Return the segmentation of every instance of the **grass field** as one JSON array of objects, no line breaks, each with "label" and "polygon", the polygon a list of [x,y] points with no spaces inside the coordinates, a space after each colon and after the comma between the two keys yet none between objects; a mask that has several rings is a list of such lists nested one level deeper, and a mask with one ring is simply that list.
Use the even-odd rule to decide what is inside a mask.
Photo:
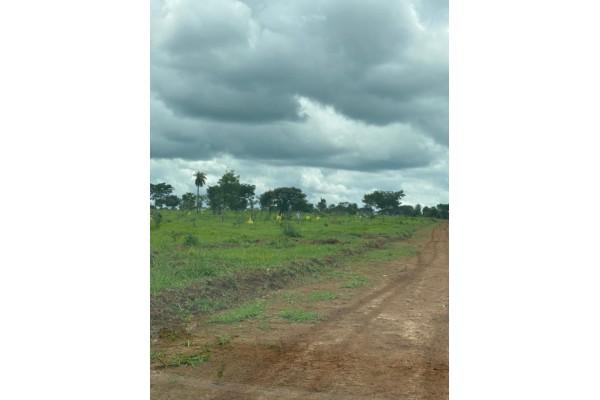
[{"label": "grass field", "polygon": [[[301,220],[289,219],[277,222],[275,214],[255,212],[250,224],[250,212],[232,213],[218,216],[206,211],[199,213],[174,210],[161,210],[162,219],[159,225],[151,219],[150,236],[151,245],[150,280],[152,323],[159,326],[166,321],[180,321],[199,313],[214,313],[256,298],[263,291],[283,287],[288,283],[308,275],[312,278],[334,274],[339,264],[385,261],[399,256],[412,254],[417,250],[407,243],[406,247],[387,247],[391,242],[412,237],[418,230],[436,225],[440,221],[427,218],[383,216],[364,218],[356,216],[321,216],[305,214]],[[361,276],[349,276],[344,286],[350,288],[368,284]],[[234,314],[222,316],[234,320],[243,316]],[[315,294],[315,301],[326,294]],[[259,312],[260,306],[256,305],[252,312]],[[285,316],[292,319],[298,316]]]}]

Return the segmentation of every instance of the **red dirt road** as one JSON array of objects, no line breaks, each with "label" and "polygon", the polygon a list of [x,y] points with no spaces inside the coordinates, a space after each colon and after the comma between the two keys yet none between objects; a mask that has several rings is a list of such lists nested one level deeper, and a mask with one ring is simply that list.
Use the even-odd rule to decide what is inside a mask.
[{"label": "red dirt road", "polygon": [[151,371],[151,397],[155,399],[448,399],[448,279],[449,225],[447,221],[434,229],[430,237],[423,240],[417,256],[370,267],[368,271],[379,283],[346,301],[326,304],[328,317],[324,322],[313,324],[280,324],[266,331],[248,330],[212,356],[209,361],[192,367],[156,368]]}]

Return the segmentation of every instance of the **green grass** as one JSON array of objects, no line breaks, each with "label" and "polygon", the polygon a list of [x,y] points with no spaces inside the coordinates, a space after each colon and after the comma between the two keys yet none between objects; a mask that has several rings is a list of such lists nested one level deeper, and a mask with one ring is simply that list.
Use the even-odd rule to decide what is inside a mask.
[{"label": "green grass", "polygon": [[265,303],[262,301],[246,304],[238,307],[216,316],[210,319],[210,322],[215,323],[225,323],[225,324],[237,322],[241,322],[247,320],[251,318],[255,318],[262,317],[264,314]]},{"label": "green grass", "polygon": [[370,254],[380,253],[379,258],[393,258],[399,249],[390,248],[381,253],[382,242],[408,237],[421,228],[435,225],[439,222],[425,218],[391,217],[361,218],[354,216],[324,216],[317,222],[315,216],[309,221],[285,220],[281,222],[275,220],[275,214],[255,212],[252,225],[244,223],[250,217],[248,213],[228,213],[222,217],[206,211],[199,213],[188,213],[176,210],[161,210],[163,217],[159,227],[152,225],[150,231],[150,288],[153,295],[169,289],[181,289],[199,281],[233,274],[237,271],[252,269],[264,270],[288,268],[291,263],[306,263],[312,260],[336,259],[341,261],[360,260]]},{"label": "green grass", "polygon": [[329,301],[337,299],[337,295],[334,293],[330,291],[314,291],[309,295],[308,299],[311,301]]},{"label": "green grass", "polygon": [[364,286],[368,283],[368,278],[364,276],[352,276],[342,284],[342,288],[358,288]]},{"label": "green grass", "polygon": [[166,362],[166,366],[171,367],[175,367],[183,365],[188,365],[193,367],[197,364],[202,362],[206,362],[210,357],[210,353],[201,352],[193,354],[184,354],[182,353],[177,355]]},{"label": "green grass", "polygon": [[321,318],[319,314],[315,312],[309,312],[298,310],[293,310],[283,309],[278,314],[279,317],[295,322],[315,322]]},{"label": "green grass", "polygon": [[[403,240],[418,234],[430,235],[431,229],[442,221],[425,218],[391,217],[360,218],[356,216],[325,215],[317,222],[314,214],[311,220],[293,220],[275,221],[275,214],[254,212],[252,224],[246,224],[249,213],[228,213],[222,216],[214,215],[210,212],[188,213],[176,210],[161,210],[162,218],[160,225],[150,224],[150,286],[152,310],[151,331],[153,335],[180,337],[195,316],[208,317],[212,323],[230,324],[253,318],[261,318],[262,329],[269,329],[268,324],[263,323],[264,307],[261,302],[247,303],[264,295],[292,284],[310,284],[332,279],[341,279],[343,288],[358,288],[369,283],[359,278],[348,278],[344,266],[380,262],[416,253],[417,247]],[[295,307],[310,301],[332,301],[335,294],[290,294],[283,299]]]},{"label": "green grass", "polygon": [[[206,342],[203,346],[192,353],[180,353],[168,358],[163,352],[151,352],[151,361],[157,362],[161,367],[176,367],[184,365],[188,365],[194,367],[200,363],[208,361],[211,355],[212,351],[211,345]],[[188,346],[189,348],[189,341]]]}]

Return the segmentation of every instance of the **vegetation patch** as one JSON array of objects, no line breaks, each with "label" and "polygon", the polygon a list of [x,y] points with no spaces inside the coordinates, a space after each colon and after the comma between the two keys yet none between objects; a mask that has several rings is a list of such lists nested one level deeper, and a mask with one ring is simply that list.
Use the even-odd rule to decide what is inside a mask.
[{"label": "vegetation patch", "polygon": [[212,353],[212,346],[209,342],[201,346],[197,346],[192,349],[190,347],[190,342],[188,341],[186,345],[191,351],[187,352],[180,352],[172,356],[168,356],[163,352],[151,352],[151,362],[158,367],[178,367],[184,365],[188,365],[194,367],[198,364],[209,360]]},{"label": "vegetation patch", "polygon": [[[250,218],[250,212],[224,212],[217,216],[209,212],[192,213],[162,209],[160,228],[153,226],[151,230],[150,274],[151,336],[175,339],[187,337],[193,321],[198,322],[219,312],[242,305],[276,290],[288,287],[293,282],[313,282],[333,277],[342,266],[351,263],[395,258],[417,249],[398,246],[398,240],[408,237],[423,229],[430,229],[435,223],[426,218],[391,217],[363,218],[356,215],[322,215],[317,223],[315,214],[310,220],[292,220],[285,214],[282,221],[276,220],[277,214],[264,211],[255,211],[252,216],[253,224],[246,223]],[[346,287],[358,287],[365,284],[359,280],[345,281]],[[312,300],[306,296],[285,299],[290,303]],[[294,237],[293,230],[302,233],[302,238]],[[287,227],[291,227],[289,235],[284,233]],[[233,224],[242,220],[243,224]]]},{"label": "vegetation patch", "polygon": [[287,222],[285,223],[281,223],[280,227],[281,227],[282,234],[286,237],[297,238],[301,237],[301,235],[296,227],[293,223]]},{"label": "vegetation patch", "polygon": [[329,301],[337,299],[337,295],[334,293],[330,291],[314,291],[309,295],[308,299],[311,301]]},{"label": "vegetation patch", "polygon": [[220,315],[218,315],[210,319],[209,322],[216,323],[228,323],[241,322],[250,319],[250,318],[261,317],[264,315],[264,311],[265,305],[263,301],[259,301],[252,303],[248,304],[238,307]]},{"label": "vegetation patch", "polygon": [[321,317],[319,313],[313,312],[308,312],[300,310],[293,310],[283,309],[278,314],[279,317],[295,322],[314,322],[318,321]]},{"label": "vegetation patch", "polygon": [[365,286],[368,282],[368,278],[365,276],[352,276],[346,281],[342,284],[342,288],[357,288]]}]

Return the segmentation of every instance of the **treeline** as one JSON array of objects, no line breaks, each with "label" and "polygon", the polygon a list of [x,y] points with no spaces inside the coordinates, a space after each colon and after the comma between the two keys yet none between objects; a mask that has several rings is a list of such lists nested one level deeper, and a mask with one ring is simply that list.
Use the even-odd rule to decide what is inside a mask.
[{"label": "treeline", "polygon": [[199,188],[205,185],[206,175],[200,172],[194,174],[197,193],[188,192],[179,197],[173,194],[174,189],[171,185],[166,183],[150,184],[151,209],[157,209],[166,208],[187,211],[198,211],[205,205],[215,214],[221,214],[225,211],[253,210],[257,207],[264,211],[281,213],[304,212],[317,212],[321,214],[371,215],[375,214],[388,215],[422,216],[445,219],[449,219],[449,204],[442,204],[432,207],[417,205],[402,205],[401,200],[405,195],[403,191],[382,191],[378,190],[364,195],[362,201],[364,206],[360,207],[355,203],[343,202],[328,205],[326,199],[321,198],[316,205],[310,203],[301,189],[293,187],[282,187],[267,191],[259,196],[255,195],[255,185],[240,182],[240,177],[232,170],[228,170],[219,180],[217,185],[207,187],[205,195],[199,195]]}]

